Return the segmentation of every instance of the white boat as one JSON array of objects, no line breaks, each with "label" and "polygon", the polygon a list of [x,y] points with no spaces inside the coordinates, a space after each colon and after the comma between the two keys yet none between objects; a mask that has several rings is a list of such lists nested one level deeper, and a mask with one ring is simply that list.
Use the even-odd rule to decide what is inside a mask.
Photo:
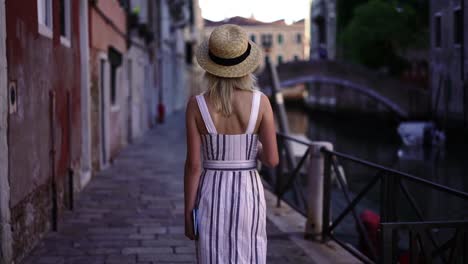
[{"label": "white boat", "polygon": [[442,131],[437,129],[433,122],[401,122],[398,128],[398,132],[403,142],[407,146],[442,146],[445,142],[445,133]]}]

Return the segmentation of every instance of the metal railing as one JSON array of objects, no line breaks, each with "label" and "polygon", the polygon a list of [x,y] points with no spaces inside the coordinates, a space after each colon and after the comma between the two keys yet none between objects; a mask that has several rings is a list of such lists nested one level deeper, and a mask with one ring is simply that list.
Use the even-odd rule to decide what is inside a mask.
[{"label": "metal railing", "polygon": [[[411,182],[419,187],[426,187],[461,199],[468,202],[468,193],[451,188],[402,172],[348,155],[324,148],[320,148],[320,154],[323,160],[322,182],[316,184],[323,184],[323,190],[321,214],[321,227],[319,233],[322,242],[333,240],[361,261],[365,263],[397,263],[397,251],[402,231],[407,231],[409,248],[407,253],[410,257],[411,263],[432,263],[436,261],[440,263],[468,263],[468,220],[464,219],[457,221],[426,221],[421,209],[407,187],[407,183]],[[280,206],[280,201],[284,200],[306,217],[310,217],[308,202],[301,181],[305,173],[303,167],[316,145],[282,133],[277,133],[280,162],[274,177],[267,181],[273,188],[278,200],[276,205]],[[357,206],[375,185],[380,185],[380,227],[378,231],[377,243],[365,227],[357,212]],[[338,160],[349,162],[375,170],[375,174],[356,195],[352,195],[339,168]],[[343,221],[346,217],[351,215],[354,220],[359,236],[362,240],[365,254],[336,237],[333,232]],[[332,173],[346,201],[346,206],[335,218],[331,218]],[[399,221],[398,201],[402,196],[417,216],[418,221],[412,222],[403,222]],[[291,156],[291,141],[304,145],[308,148],[296,164],[290,162],[291,158],[284,157],[287,155]],[[441,243],[434,235],[434,230],[440,232],[443,229],[456,231]],[[287,201],[283,197],[288,192],[292,192],[292,197]],[[456,260],[461,262],[452,262]]]}]

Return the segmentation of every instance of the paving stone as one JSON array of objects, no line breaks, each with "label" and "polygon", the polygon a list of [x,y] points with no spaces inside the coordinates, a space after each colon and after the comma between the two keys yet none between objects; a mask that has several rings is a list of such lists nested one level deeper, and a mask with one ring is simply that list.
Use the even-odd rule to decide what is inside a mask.
[{"label": "paving stone", "polygon": [[180,253],[185,254],[189,253],[191,254],[195,254],[195,246],[183,246],[179,247],[175,247],[175,253],[180,254]]},{"label": "paving stone", "polygon": [[165,227],[141,227],[139,232],[142,234],[166,234],[167,232],[167,228]]},{"label": "paving stone", "polygon": [[127,255],[123,256],[119,254],[114,254],[116,255],[110,255],[106,257],[105,263],[108,264],[133,264],[137,262],[137,258],[136,255]]},{"label": "paving stone", "polygon": [[172,263],[187,262],[194,261],[196,255],[192,254],[144,254],[142,255],[138,255],[138,260],[141,261],[146,261],[165,262]]},{"label": "paving stone", "polygon": [[173,253],[173,252],[172,248],[168,247],[134,247],[130,248],[125,248],[121,251],[124,255],[135,254],[152,254],[169,253]]}]

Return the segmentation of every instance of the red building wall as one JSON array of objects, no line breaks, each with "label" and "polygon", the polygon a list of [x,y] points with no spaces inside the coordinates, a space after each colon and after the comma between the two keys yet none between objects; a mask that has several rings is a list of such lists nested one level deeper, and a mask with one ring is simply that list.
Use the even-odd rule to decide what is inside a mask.
[{"label": "red building wall", "polygon": [[[79,36],[79,1],[71,1],[71,47],[63,46],[60,41],[59,0],[53,0],[53,39],[38,34],[37,1],[23,0],[6,0],[8,82],[16,82],[18,93],[18,111],[9,115],[9,161],[10,169],[9,178],[11,186],[11,202],[13,242],[13,251],[15,263],[31,250],[43,233],[50,229],[52,221],[52,177],[55,176],[58,211],[58,217],[63,213],[67,199],[67,176],[69,167],[77,167],[80,161],[80,59]],[[55,108],[51,113],[52,93],[55,97]],[[55,159],[53,159],[52,150],[55,150]]]}]

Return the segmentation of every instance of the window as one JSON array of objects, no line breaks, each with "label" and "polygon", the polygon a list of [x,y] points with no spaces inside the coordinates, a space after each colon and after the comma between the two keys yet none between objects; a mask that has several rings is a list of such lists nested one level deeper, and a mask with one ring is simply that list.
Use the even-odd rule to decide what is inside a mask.
[{"label": "window", "polygon": [[261,41],[263,46],[267,48],[271,47],[273,43],[272,44],[273,38],[272,34],[262,34],[261,37]]},{"label": "window", "polygon": [[327,40],[327,31],[325,21],[323,17],[321,16],[315,20],[316,26],[317,24],[318,36],[318,43],[321,44],[326,44]]},{"label": "window", "polygon": [[60,0],[60,31],[61,35],[60,39],[62,44],[70,48],[71,44],[70,40],[71,38],[70,13],[70,0]]},{"label": "window", "polygon": [[454,27],[453,25],[454,31],[454,44],[457,45],[461,45],[463,36],[462,28],[463,28],[462,22],[463,23],[462,13],[460,8],[459,8],[455,10],[454,11]]},{"label": "window", "polygon": [[111,64],[110,75],[110,83],[111,81],[110,91],[111,103],[113,106],[117,104],[117,97],[116,78],[116,74],[117,68],[116,66]]},{"label": "window", "polygon": [[250,38],[252,42],[256,43],[256,36],[253,34],[251,34]]},{"label": "window", "polygon": [[434,32],[435,30],[434,35],[435,39],[434,42],[436,48],[440,48],[442,44],[442,26],[441,15],[436,15],[435,17]]},{"label": "window", "polygon": [[278,55],[277,59],[277,63],[280,64],[284,63],[283,62],[283,58],[282,55]]},{"label": "window", "polygon": [[38,24],[38,33],[47,37],[52,38],[53,36],[53,21],[52,14],[53,16],[52,7],[52,0],[37,0],[37,4]]},{"label": "window", "polygon": [[192,65],[193,63],[193,44],[189,42],[186,42],[185,45],[185,60],[187,65]]},{"label": "window", "polygon": [[122,62],[122,56],[120,52],[114,48],[110,47],[108,52],[108,56],[110,64],[110,97],[111,105],[113,106],[117,105],[117,69],[121,66]]},{"label": "window", "polygon": [[278,44],[282,44],[283,42],[283,35],[282,34],[278,34],[277,39],[278,37]]},{"label": "window", "polygon": [[296,41],[298,44],[302,44],[302,36],[299,32],[296,36]]}]

